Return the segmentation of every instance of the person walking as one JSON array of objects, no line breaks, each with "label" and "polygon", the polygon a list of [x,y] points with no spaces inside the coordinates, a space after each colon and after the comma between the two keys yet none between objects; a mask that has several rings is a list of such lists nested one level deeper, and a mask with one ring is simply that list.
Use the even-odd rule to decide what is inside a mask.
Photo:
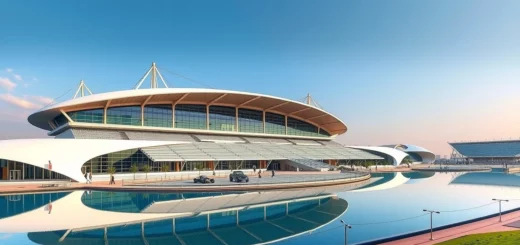
[{"label": "person walking", "polygon": [[273,168],[272,170],[272,177],[276,176],[275,175],[275,172]]},{"label": "person walking", "polygon": [[92,174],[93,173],[89,172],[89,183],[92,184]]},{"label": "person walking", "polygon": [[262,178],[261,174],[261,170],[259,170],[258,174],[258,178]]},{"label": "person walking", "polygon": [[84,176],[86,180],[87,185],[89,183],[88,172],[85,172]]},{"label": "person walking", "polygon": [[110,184],[115,184],[115,179],[114,175],[111,175],[110,180]]},{"label": "person walking", "polygon": [[253,170],[255,174],[256,172],[256,165],[253,165]]}]

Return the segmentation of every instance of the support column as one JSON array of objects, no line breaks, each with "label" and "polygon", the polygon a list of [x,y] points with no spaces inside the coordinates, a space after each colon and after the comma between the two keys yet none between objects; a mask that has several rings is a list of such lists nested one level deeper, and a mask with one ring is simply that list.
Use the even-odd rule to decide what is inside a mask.
[{"label": "support column", "polygon": [[235,117],[236,121],[235,119],[236,128],[236,132],[239,132],[239,116],[238,109],[239,108],[235,107]]},{"label": "support column", "polygon": [[209,105],[206,105],[206,128],[207,130],[211,129],[209,127],[210,124],[209,119],[210,118],[209,115]]},{"label": "support column", "polygon": [[175,103],[172,103],[172,127],[175,128]]},{"label": "support column", "polygon": [[266,127],[266,113],[264,109],[263,114],[263,122],[262,120],[263,124],[263,132],[265,135],[266,131],[265,129]]},{"label": "support column", "polygon": [[180,166],[179,162],[175,162],[175,171],[178,172],[180,171],[180,167],[179,164]]},{"label": "support column", "polygon": [[289,134],[288,133],[288,126],[287,128],[288,122],[288,117],[289,116],[285,115],[285,135]]}]

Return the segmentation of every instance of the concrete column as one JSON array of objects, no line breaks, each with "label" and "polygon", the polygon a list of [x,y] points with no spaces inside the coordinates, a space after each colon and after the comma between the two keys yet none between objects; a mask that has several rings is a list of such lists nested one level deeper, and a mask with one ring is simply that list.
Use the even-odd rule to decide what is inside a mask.
[{"label": "concrete column", "polygon": [[239,119],[238,108],[235,108],[235,121],[236,127],[235,129],[238,133],[239,131]]},{"label": "concrete column", "polygon": [[209,112],[209,105],[206,105],[206,128],[207,130],[211,129],[209,127],[210,124],[209,119],[210,121]]},{"label": "concrete column", "polygon": [[175,128],[175,103],[172,103],[172,127]]},{"label": "concrete column", "polygon": [[266,129],[265,131],[266,125],[266,119],[265,115],[266,117],[266,113],[267,112],[263,111],[263,122],[262,120],[263,124],[263,132],[265,135]]}]

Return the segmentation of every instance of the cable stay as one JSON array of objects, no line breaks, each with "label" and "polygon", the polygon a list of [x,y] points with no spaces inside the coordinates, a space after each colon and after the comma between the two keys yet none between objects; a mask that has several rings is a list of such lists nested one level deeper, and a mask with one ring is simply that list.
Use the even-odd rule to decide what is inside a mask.
[{"label": "cable stay", "polygon": [[309,92],[305,97],[299,100],[301,102],[314,107],[321,109],[323,109],[312,97]]},{"label": "cable stay", "polygon": [[145,80],[149,75],[151,75],[150,84],[150,88],[154,89],[156,88],[160,88],[158,82],[157,83],[157,78],[158,76],[165,88],[169,88],[169,87],[166,82],[159,70],[158,70],[155,62],[153,62],[151,66],[145,74],[138,82],[134,88],[135,90],[139,89]]},{"label": "cable stay", "polygon": [[79,98],[78,97],[79,94],[79,97],[84,97],[85,95],[85,90],[91,95],[93,94],[89,88],[86,85],[84,81],[85,80],[81,80],[77,90],[76,91],[75,96],[74,94],[73,99]]}]

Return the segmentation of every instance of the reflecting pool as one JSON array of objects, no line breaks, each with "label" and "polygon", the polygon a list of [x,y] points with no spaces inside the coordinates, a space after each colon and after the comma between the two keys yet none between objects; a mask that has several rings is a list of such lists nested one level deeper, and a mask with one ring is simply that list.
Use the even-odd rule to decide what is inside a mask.
[{"label": "reflecting pool", "polygon": [[434,217],[434,226],[445,225],[498,213],[498,204],[492,202],[491,198],[506,198],[512,201],[502,204],[503,211],[520,207],[520,175],[492,171],[479,173],[423,173],[419,172],[374,174],[372,181],[355,185],[275,191],[207,193],[168,193],[81,191],[0,196],[0,244],[69,244],[73,245],[94,244],[127,244],[154,245],[177,244],[302,244],[343,244],[343,231],[340,219],[352,225],[349,235],[349,243],[361,243],[429,228],[429,215],[423,214],[422,209],[432,209],[442,211]]}]

